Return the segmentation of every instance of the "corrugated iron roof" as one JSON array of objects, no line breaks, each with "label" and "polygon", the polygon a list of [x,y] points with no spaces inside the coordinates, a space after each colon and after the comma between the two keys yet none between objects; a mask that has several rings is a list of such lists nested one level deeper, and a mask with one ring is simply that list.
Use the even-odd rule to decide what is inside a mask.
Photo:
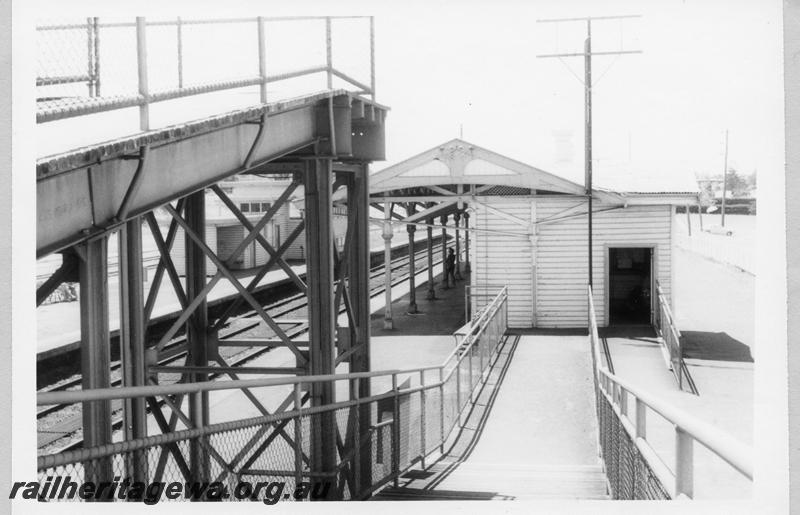
[{"label": "corrugated iron roof", "polygon": [[[700,190],[694,174],[685,168],[652,162],[646,163],[610,163],[601,161],[595,164],[593,171],[593,189],[628,194],[655,195],[697,194]],[[583,184],[584,178],[583,163],[571,163],[566,165],[562,164],[556,164],[544,169],[578,183]]]}]

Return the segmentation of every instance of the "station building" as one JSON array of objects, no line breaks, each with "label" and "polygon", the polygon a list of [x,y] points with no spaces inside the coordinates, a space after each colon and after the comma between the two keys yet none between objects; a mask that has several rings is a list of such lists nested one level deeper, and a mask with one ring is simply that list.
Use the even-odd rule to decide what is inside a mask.
[{"label": "station building", "polygon": [[[291,174],[284,176],[263,177],[259,176],[236,176],[232,179],[220,182],[219,187],[230,199],[249,222],[255,225],[287,188],[291,182]],[[207,191],[206,196],[206,244],[222,259],[227,259],[244,239],[249,232],[228,207],[213,192]],[[259,232],[273,248],[278,249],[286,238],[301,222],[303,214],[303,186],[296,188],[291,201],[281,205],[275,214]],[[252,241],[230,266],[231,270],[250,270],[264,265],[269,259],[269,253],[256,241]],[[344,236],[346,228],[346,207],[334,207],[332,219],[337,249],[341,249],[344,244]],[[183,231],[179,227],[171,253],[178,275],[185,275],[185,261],[180,258],[184,255],[185,241]],[[284,257],[291,260],[304,260],[306,255],[304,230],[286,250]],[[206,268],[208,274],[216,273],[216,265],[207,257]]]},{"label": "station building", "polygon": [[[583,185],[456,138],[370,176],[371,202],[411,202],[426,208],[405,221],[445,221],[450,217],[469,218],[471,286],[508,285],[508,326],[514,328],[587,328],[586,286],[588,282],[588,196]],[[667,298],[672,299],[673,268],[672,264],[675,206],[695,205],[700,199],[697,184],[687,172],[660,174],[639,170],[627,176],[616,177],[612,188],[598,181],[592,191],[593,202],[592,257],[594,299],[599,326],[624,324],[649,325],[653,322],[657,283]]]}]

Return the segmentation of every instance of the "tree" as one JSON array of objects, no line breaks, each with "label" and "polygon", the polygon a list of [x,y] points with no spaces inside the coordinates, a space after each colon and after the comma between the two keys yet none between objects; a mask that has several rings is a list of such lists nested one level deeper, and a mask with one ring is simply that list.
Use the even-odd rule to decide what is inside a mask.
[{"label": "tree", "polygon": [[748,182],[745,177],[741,175],[733,168],[729,168],[727,175],[726,182],[727,190],[731,196],[740,196],[747,193],[749,189]]}]

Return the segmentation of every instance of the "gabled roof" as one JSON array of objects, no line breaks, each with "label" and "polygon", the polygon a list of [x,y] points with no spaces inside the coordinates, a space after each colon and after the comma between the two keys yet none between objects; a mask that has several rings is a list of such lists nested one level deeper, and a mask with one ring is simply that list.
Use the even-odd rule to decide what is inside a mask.
[{"label": "gabled roof", "polygon": [[419,186],[470,184],[511,186],[573,194],[585,194],[584,186],[512,159],[460,139],[453,139],[376,173],[370,176],[370,193],[378,193]]},{"label": "gabled roof", "polygon": [[[473,184],[526,188],[578,195],[583,195],[585,191],[583,184],[506,157],[469,142],[455,138],[378,172],[370,176],[370,190],[372,194],[422,186],[468,185]],[[699,189],[692,175],[687,170],[669,169],[660,169],[658,163],[614,165],[604,163],[595,171],[593,194],[614,201],[643,203],[649,199],[661,203],[680,203],[696,200]],[[572,169],[572,176],[582,175],[582,171]]]}]

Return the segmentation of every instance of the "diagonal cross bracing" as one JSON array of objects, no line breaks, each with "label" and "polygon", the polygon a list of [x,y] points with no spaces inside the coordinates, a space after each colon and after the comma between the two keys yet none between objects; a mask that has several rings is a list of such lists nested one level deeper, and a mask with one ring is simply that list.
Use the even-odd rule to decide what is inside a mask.
[{"label": "diagonal cross bracing", "polygon": [[[256,239],[263,247],[278,266],[280,266],[289,277],[300,289],[304,293],[308,292],[306,285],[302,280],[286,262],[282,257],[282,253],[278,253],[274,247],[258,232],[256,232]],[[253,232],[254,228],[253,224],[249,221],[241,211],[221,189],[218,185],[213,185],[212,189],[225,204],[248,231]],[[233,261],[229,258],[227,262],[229,264]],[[275,211],[280,207],[279,204]],[[268,212],[265,217],[269,215]]]},{"label": "diagonal cross bracing", "polygon": [[[221,261],[189,227],[177,211],[169,203],[164,206],[173,217],[173,222],[180,224],[186,233],[202,248],[204,253],[218,266],[218,272],[203,288],[184,309],[182,314],[162,337],[156,346],[159,351],[163,348],[167,341],[173,337],[181,326],[185,323],[210,292],[219,280],[225,275],[239,290],[241,285],[232,275]],[[280,206],[285,202],[298,186],[298,182],[293,182],[283,193],[272,207],[256,225],[242,242],[236,248],[231,255],[231,259],[235,259],[253,240],[255,236],[271,218]],[[264,312],[265,319],[270,327],[278,326],[266,319],[270,318]],[[288,340],[279,328],[275,332],[283,339]],[[259,312],[260,306],[253,305]],[[255,300],[248,294],[251,300]]]},{"label": "diagonal cross bracing", "polygon": [[[302,365],[308,362],[306,357],[266,312],[263,308],[230,271],[219,258],[191,228],[183,218],[178,215],[172,207],[168,205],[167,208],[184,230],[186,235],[194,241],[202,251],[218,267],[218,272],[207,284],[177,321],[173,324],[173,328],[185,316],[189,316],[199,303],[195,303],[196,299],[206,297],[215,284],[224,276],[238,290],[240,294],[253,308],[266,323],[297,357]],[[237,255],[254,239],[253,232],[237,248],[232,255]],[[165,337],[175,335],[171,328],[159,343],[159,350],[166,342]],[[261,221],[255,226],[260,230]]]},{"label": "diagonal cross bracing", "polygon": [[[176,295],[183,309],[187,309],[188,301],[170,254],[177,231],[178,224],[173,220],[171,223],[166,242],[163,238],[154,215],[151,212],[144,216],[151,230],[152,235],[160,254],[160,261],[152,284],[150,289],[144,311],[145,313],[145,327],[149,323],[156,299],[160,290],[160,286],[163,276],[164,271],[166,270]],[[181,203],[179,202],[178,212],[180,212]]]},{"label": "diagonal cross bracing", "polygon": [[[289,235],[276,252],[279,255],[284,254],[302,232],[305,227],[305,221],[301,221]],[[219,318],[213,328],[214,330],[218,330],[222,328],[235,310],[245,301],[240,297],[231,304]],[[247,287],[248,291],[252,291],[269,271],[275,263],[275,258],[271,257],[268,261],[251,280]]]}]

